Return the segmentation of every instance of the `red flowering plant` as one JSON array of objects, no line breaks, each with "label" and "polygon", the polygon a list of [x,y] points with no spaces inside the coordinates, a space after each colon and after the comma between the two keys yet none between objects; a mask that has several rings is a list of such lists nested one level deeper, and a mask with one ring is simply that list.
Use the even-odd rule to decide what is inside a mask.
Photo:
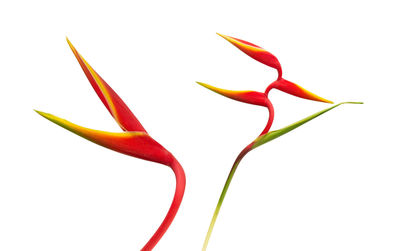
[{"label": "red flowering plant", "polygon": [[362,104],[362,102],[345,102],[339,103],[316,113],[285,127],[278,130],[270,131],[274,118],[274,108],[268,96],[271,89],[276,89],[295,96],[305,99],[328,103],[333,103],[333,102],[318,96],[314,94],[294,83],[282,78],[282,70],[281,65],[277,58],[271,53],[256,45],[240,39],[224,35],[218,34],[250,57],[264,64],[277,70],[278,76],[276,80],[266,87],[265,92],[249,91],[235,91],[218,88],[204,83],[198,82],[197,83],[210,90],[229,98],[246,103],[256,105],[267,107],[269,114],[268,121],[264,129],[259,136],[243,149],[236,158],[221,193],[209,227],[203,246],[203,251],[207,248],[210,237],[228,189],[236,170],[240,162],[247,153],[256,148],[293,130],[302,125],[342,104]]},{"label": "red flowering plant", "polygon": [[142,125],[118,95],[113,90],[87,62],[67,39],[69,45],[90,83],[98,96],[109,112],[124,132],[108,132],[91,129],[80,126],[58,117],[44,112],[37,111],[41,116],[70,131],[82,137],[99,145],[124,154],[165,165],[170,167],[174,172],[176,179],[176,189],[172,203],[162,223],[150,239],[141,250],[145,251],[152,250],[167,230],[172,222],[180,206],[184,194],[186,181],[184,170],[174,156],[148,134]]}]

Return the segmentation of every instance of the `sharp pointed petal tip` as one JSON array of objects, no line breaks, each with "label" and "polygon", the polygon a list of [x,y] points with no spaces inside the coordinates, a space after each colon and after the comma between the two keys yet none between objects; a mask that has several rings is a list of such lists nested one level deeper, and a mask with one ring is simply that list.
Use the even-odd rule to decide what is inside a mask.
[{"label": "sharp pointed petal tip", "polygon": [[48,118],[52,116],[51,114],[40,111],[34,109],[34,111],[43,117],[48,119]]},{"label": "sharp pointed petal tip", "polygon": [[207,85],[204,83],[196,81],[197,84],[202,86],[205,87]]},{"label": "sharp pointed petal tip", "polygon": [[222,34],[217,32],[216,34],[220,36],[225,39],[228,39],[229,37],[230,36],[224,35]]},{"label": "sharp pointed petal tip", "polygon": [[66,40],[68,44],[71,49],[71,50],[75,50],[75,48],[71,42],[68,38],[67,36],[66,39]]},{"label": "sharp pointed petal tip", "polygon": [[67,36],[66,35],[66,40],[69,45],[69,46],[73,46],[71,42]]},{"label": "sharp pointed petal tip", "polygon": [[327,103],[332,104],[336,103],[334,102],[333,101],[322,98],[321,98],[317,100],[315,100],[315,101]]}]

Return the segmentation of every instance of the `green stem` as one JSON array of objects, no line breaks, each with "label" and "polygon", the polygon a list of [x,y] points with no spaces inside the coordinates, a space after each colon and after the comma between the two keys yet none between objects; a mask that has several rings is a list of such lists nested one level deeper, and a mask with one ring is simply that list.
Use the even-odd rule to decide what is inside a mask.
[{"label": "green stem", "polygon": [[218,202],[211,221],[203,246],[202,251],[205,251],[208,245],[210,237],[214,227],[217,218],[223,202],[230,184],[235,173],[240,162],[246,154],[252,150],[251,145],[253,144],[251,144],[241,151],[241,152],[237,157],[229,174],[222,191]]},{"label": "green stem", "polygon": [[[291,131],[325,113],[340,105],[345,104],[364,104],[361,102],[342,102],[314,114],[296,122],[290,125],[275,131],[268,132],[270,127],[269,122],[266,128],[260,136],[244,149],[241,152],[236,159],[230,172],[221,194],[212,219],[204,242],[202,251],[205,251],[208,245],[209,240],[217,218],[224,199],[232,179],[240,162],[247,153],[256,148]],[[273,109],[272,104],[269,108],[270,115],[270,119],[273,118]]]}]

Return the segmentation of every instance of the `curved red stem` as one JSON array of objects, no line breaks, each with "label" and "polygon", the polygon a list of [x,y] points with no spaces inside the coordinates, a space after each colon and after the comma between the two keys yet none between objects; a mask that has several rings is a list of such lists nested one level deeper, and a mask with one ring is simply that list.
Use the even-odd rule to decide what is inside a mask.
[{"label": "curved red stem", "polygon": [[179,208],[184,194],[186,182],[185,174],[183,169],[179,162],[174,158],[170,166],[174,173],[176,178],[176,188],[173,200],[169,210],[166,216],[161,224],[157,230],[151,238],[141,250],[144,251],[148,251],[152,250],[162,237],[165,233],[171,224]]},{"label": "curved red stem", "polygon": [[277,67],[278,75],[277,80],[283,79],[282,78],[282,70],[280,66],[278,69]]},{"label": "curved red stem", "polygon": [[274,108],[271,102],[268,97],[268,93],[265,95],[267,96],[266,101],[266,107],[267,107],[269,112],[269,116],[267,124],[265,128],[260,135],[262,135],[268,133],[272,125],[274,118]]}]

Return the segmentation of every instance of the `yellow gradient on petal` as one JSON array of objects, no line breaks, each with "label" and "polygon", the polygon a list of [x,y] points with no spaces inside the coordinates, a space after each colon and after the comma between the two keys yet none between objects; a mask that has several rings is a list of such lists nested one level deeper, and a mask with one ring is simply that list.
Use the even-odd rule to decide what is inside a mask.
[{"label": "yellow gradient on petal", "polygon": [[266,51],[265,49],[249,45],[239,41],[229,36],[218,33],[216,34],[222,37],[231,43],[239,47],[249,50],[256,51],[254,52],[261,51]]},{"label": "yellow gradient on petal", "polygon": [[109,132],[91,129],[77,125],[71,122],[51,114],[35,110],[37,113],[50,121],[76,134],[84,138],[97,144],[101,144],[103,142],[99,142],[106,137],[108,138],[113,137],[119,137],[117,138],[129,137],[143,135],[148,135],[144,132]]},{"label": "yellow gradient on petal", "polygon": [[251,91],[240,91],[228,90],[215,87],[201,82],[195,82],[198,84],[212,91],[224,96],[231,98],[233,98],[242,93],[246,93]]},{"label": "yellow gradient on petal", "polygon": [[294,84],[300,89],[307,95],[321,102],[329,103],[333,104],[334,102],[321,97],[305,89],[297,84],[293,83]]},{"label": "yellow gradient on petal", "polygon": [[105,98],[106,101],[110,109],[113,116],[117,122],[121,127],[121,128],[125,128],[120,124],[117,112],[111,97],[103,83],[100,77],[89,64],[76,49],[72,44],[67,37],[66,40],[76,57],[79,57],[83,62],[85,66],[89,71],[91,75],[100,89]]}]

